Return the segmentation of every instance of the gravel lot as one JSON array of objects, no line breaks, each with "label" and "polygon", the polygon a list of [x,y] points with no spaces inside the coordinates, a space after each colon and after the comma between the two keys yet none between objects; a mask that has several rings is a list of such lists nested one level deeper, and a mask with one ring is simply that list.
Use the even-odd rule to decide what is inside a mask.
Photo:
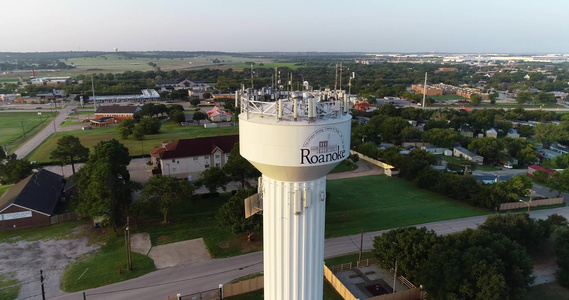
[{"label": "gravel lot", "polygon": [[11,243],[5,242],[0,244],[0,274],[11,274],[22,283],[18,299],[41,299],[40,270],[43,270],[45,280],[44,285],[47,299],[65,294],[59,289],[62,273],[69,262],[85,254],[91,253],[97,249],[97,245],[87,245],[88,241],[88,237],[82,237],[77,239],[63,240],[21,241]]}]

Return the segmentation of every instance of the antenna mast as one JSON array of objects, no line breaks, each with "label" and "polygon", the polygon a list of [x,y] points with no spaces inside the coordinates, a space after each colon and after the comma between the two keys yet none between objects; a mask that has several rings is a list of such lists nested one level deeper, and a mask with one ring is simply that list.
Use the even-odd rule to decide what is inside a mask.
[{"label": "antenna mast", "polygon": [[423,95],[422,108],[425,109],[426,90],[427,88],[427,72],[425,72],[425,80],[423,88],[424,92],[423,90]]},{"label": "antenna mast", "polygon": [[92,86],[93,99],[94,105],[94,111],[96,112],[97,109],[96,104],[96,100],[95,95],[94,84],[93,77],[91,74]]},{"label": "antenna mast", "polygon": [[254,89],[253,78],[254,78],[253,71],[253,63],[251,63],[251,89]]}]

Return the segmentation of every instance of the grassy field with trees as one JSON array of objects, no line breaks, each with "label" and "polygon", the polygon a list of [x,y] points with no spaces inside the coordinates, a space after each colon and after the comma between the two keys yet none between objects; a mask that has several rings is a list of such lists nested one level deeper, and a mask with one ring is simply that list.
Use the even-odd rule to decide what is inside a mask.
[{"label": "grassy field with trees", "polygon": [[136,140],[133,138],[123,139],[119,139],[116,126],[112,126],[83,131],[82,130],[74,131],[59,132],[51,136],[26,157],[30,160],[34,160],[40,163],[47,163],[51,161],[49,157],[50,153],[56,149],[58,138],[65,135],[72,135],[80,138],[82,145],[92,150],[95,145],[101,141],[109,140],[115,138],[117,139],[127,147],[131,156],[136,156],[149,155],[148,149],[160,146],[160,141],[171,141],[179,139],[226,135],[238,134],[238,127],[228,126],[230,127],[206,128],[202,126],[189,126],[183,127],[178,124],[167,122],[162,124],[161,130],[159,134],[149,135],[144,136],[143,140]]}]

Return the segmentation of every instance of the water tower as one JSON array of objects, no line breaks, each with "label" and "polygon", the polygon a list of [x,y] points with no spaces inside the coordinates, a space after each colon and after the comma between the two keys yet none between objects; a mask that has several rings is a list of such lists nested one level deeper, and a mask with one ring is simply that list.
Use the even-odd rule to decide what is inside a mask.
[{"label": "water tower", "polygon": [[264,261],[264,299],[302,299],[307,300],[322,299],[324,252],[324,239],[326,188],[326,174],[338,164],[349,156],[350,142],[351,116],[348,112],[347,96],[341,91],[311,92],[276,92],[270,98],[252,89],[243,90],[236,92],[236,104],[240,105],[241,111],[239,116],[240,154],[262,172],[258,194],[250,199],[260,199],[259,205],[263,215]]}]

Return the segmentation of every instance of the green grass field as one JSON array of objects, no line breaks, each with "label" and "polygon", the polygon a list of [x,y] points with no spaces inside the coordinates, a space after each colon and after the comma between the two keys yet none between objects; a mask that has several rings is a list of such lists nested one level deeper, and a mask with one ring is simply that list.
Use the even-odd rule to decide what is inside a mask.
[{"label": "green grass field", "polygon": [[149,155],[149,149],[160,146],[161,141],[171,141],[179,139],[213,136],[238,134],[238,126],[211,128],[205,128],[202,126],[195,126],[183,127],[171,122],[167,122],[162,124],[161,134],[145,136],[144,141],[138,141],[131,138],[127,139],[119,139],[116,126],[112,126],[83,131],[84,130],[62,132],[58,132],[56,135],[52,135],[26,157],[31,161],[36,161],[39,163],[45,163],[50,162],[49,155],[56,147],[57,140],[64,135],[71,135],[79,137],[82,144],[92,150],[100,141],[104,141],[116,138],[128,148],[131,156]]},{"label": "green grass field", "polygon": [[20,283],[18,279],[11,279],[12,274],[0,274],[0,299],[17,299],[21,286],[19,286],[9,287]]},{"label": "green grass field", "polygon": [[74,238],[81,234],[79,233],[74,234],[74,230],[81,225],[88,224],[91,220],[84,219],[82,220],[63,222],[53,225],[29,228],[7,231],[0,232],[0,241],[9,243],[13,243],[21,240],[30,241],[35,241],[47,239],[55,239]]},{"label": "green grass field", "polygon": [[329,193],[326,215],[326,238],[360,233],[362,227],[365,232],[408,226],[430,222],[488,214],[490,211],[478,208],[474,208],[435,193],[426,190],[418,189],[405,179],[393,178],[382,175],[369,176],[327,181],[327,189]]},{"label": "green grass field", "polygon": [[4,193],[5,191],[9,189],[9,188],[13,186],[13,184],[11,185],[0,185],[0,198]]},{"label": "green grass field", "polygon": [[464,98],[464,97],[456,95],[436,95],[434,96],[430,96],[432,99],[440,101],[458,100],[463,100]]},{"label": "green grass field", "polygon": [[38,112],[22,113],[14,113],[2,112],[0,115],[0,146],[8,146],[9,153],[11,153],[37,133],[51,122],[58,113],[54,112],[53,116],[49,116],[49,113],[42,112],[41,120],[37,113]]}]

